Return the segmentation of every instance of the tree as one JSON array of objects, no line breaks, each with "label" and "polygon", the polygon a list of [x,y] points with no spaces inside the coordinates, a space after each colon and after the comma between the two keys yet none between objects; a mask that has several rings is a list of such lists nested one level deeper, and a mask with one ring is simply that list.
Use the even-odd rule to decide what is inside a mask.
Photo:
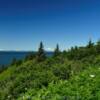
[{"label": "tree", "polygon": [[43,44],[41,41],[40,44],[36,57],[38,62],[44,61],[46,58],[46,56]]},{"label": "tree", "polygon": [[90,48],[94,46],[94,44],[91,39],[90,39],[88,43],[87,48]]},{"label": "tree", "polygon": [[62,51],[63,57],[67,57],[68,52],[65,50],[63,52]]},{"label": "tree", "polygon": [[8,67],[4,65],[0,65],[0,73],[1,73],[8,68]]},{"label": "tree", "polygon": [[96,48],[97,53],[100,53],[100,39],[97,43]]},{"label": "tree", "polygon": [[75,47],[71,47],[70,51],[68,53],[68,57],[71,61],[71,59],[77,60],[79,57],[79,49],[76,45]]},{"label": "tree", "polygon": [[20,60],[22,59],[18,60],[15,58],[14,57],[11,63],[11,65],[15,65],[18,66],[22,64],[22,60]]},{"label": "tree", "polygon": [[33,52],[31,52],[27,55],[26,55],[24,60],[26,61],[31,60],[33,60],[36,56],[37,55]]},{"label": "tree", "polygon": [[23,62],[21,59],[19,60],[17,60],[16,65],[18,66],[22,64]]},{"label": "tree", "polygon": [[97,54],[96,53],[96,48],[94,44],[91,40],[91,38],[87,46],[87,54],[88,56],[93,55]]},{"label": "tree", "polygon": [[17,63],[17,59],[15,58],[14,57],[11,63],[11,65],[15,65]]},{"label": "tree", "polygon": [[78,51],[78,47],[76,45],[74,49],[76,50],[74,51]]},{"label": "tree", "polygon": [[59,56],[60,52],[58,43],[57,45],[54,52],[54,57],[55,57]]}]

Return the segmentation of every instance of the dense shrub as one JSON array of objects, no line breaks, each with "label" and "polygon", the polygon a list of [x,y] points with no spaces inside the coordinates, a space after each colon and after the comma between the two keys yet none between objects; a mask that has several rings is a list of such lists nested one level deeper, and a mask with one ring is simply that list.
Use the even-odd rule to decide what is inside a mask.
[{"label": "dense shrub", "polygon": [[72,100],[99,100],[100,98],[100,71],[100,55],[99,53],[100,45],[99,41],[95,46],[90,40],[88,44],[86,47],[76,47],[78,46],[73,47],[68,51],[60,52],[58,44],[53,56],[51,57],[46,57],[42,42],[41,41],[39,49],[36,55],[31,54],[27,56],[24,60],[17,60],[13,59],[12,64],[6,69],[1,69],[0,78],[0,100],[18,100],[16,99],[23,100]]}]

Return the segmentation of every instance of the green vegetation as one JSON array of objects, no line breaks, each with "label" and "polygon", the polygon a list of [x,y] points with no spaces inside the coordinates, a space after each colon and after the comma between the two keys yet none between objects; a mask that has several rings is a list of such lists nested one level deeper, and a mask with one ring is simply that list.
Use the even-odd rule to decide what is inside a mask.
[{"label": "green vegetation", "polygon": [[26,56],[25,59],[17,61],[14,59],[9,67],[4,69],[5,70],[0,71],[0,100],[99,100],[100,98],[100,41],[99,41],[95,44],[90,40],[87,46],[85,47],[78,47],[76,46],[71,48],[70,50],[61,52],[58,44],[53,54],[53,56],[49,57],[47,57],[42,43],[41,41],[40,46],[37,53],[36,54],[32,53]]},{"label": "green vegetation", "polygon": [[40,46],[37,53],[36,58],[38,62],[44,61],[46,59],[46,55],[44,49],[43,43],[41,41]]},{"label": "green vegetation", "polygon": [[50,83],[46,89],[46,87],[42,87],[42,89],[38,90],[34,96],[34,89],[31,89],[26,92],[23,97],[20,97],[19,100],[22,100],[22,98],[26,99],[30,98],[32,100],[100,100],[100,67],[95,67],[93,68],[89,68],[86,70],[85,70],[81,73],[80,74],[73,77],[69,80],[62,81],[62,80],[59,81],[55,83],[53,82]]},{"label": "green vegetation", "polygon": [[57,43],[56,49],[54,51],[54,55],[52,56],[56,57],[60,55],[59,45]]}]

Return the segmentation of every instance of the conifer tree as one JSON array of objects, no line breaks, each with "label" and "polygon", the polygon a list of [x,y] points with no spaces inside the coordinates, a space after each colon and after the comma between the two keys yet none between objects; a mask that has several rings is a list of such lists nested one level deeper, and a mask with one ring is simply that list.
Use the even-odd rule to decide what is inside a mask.
[{"label": "conifer tree", "polygon": [[96,48],[97,53],[100,53],[100,39],[97,43]]},{"label": "conifer tree", "polygon": [[78,47],[76,45],[74,49],[76,50],[74,51],[78,51]]},{"label": "conifer tree", "polygon": [[57,43],[57,45],[54,52],[54,57],[55,57],[59,56],[60,52],[59,45]]},{"label": "conifer tree", "polygon": [[46,58],[46,56],[43,44],[41,41],[40,44],[37,54],[36,58],[37,56],[37,61],[40,62],[45,60]]},{"label": "conifer tree", "polygon": [[90,40],[87,46],[87,54],[88,56],[93,55],[97,54],[96,53],[96,46],[95,48],[94,44],[91,39]]},{"label": "conifer tree", "polygon": [[11,63],[11,65],[15,65],[17,63],[17,59],[15,58],[14,57]]},{"label": "conifer tree", "polygon": [[90,39],[88,43],[87,48],[90,48],[94,46],[94,44],[91,39]]}]

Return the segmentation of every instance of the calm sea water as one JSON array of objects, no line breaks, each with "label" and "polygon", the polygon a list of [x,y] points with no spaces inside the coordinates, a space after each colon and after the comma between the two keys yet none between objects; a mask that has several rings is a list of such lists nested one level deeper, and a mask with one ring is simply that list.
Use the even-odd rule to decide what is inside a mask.
[{"label": "calm sea water", "polygon": [[[8,52],[2,51],[0,51],[0,65],[6,65],[11,63],[13,58],[19,59],[23,59],[24,57],[30,53],[31,52],[10,52],[6,51]],[[51,52],[47,52],[47,56],[50,56],[54,53]]]}]

